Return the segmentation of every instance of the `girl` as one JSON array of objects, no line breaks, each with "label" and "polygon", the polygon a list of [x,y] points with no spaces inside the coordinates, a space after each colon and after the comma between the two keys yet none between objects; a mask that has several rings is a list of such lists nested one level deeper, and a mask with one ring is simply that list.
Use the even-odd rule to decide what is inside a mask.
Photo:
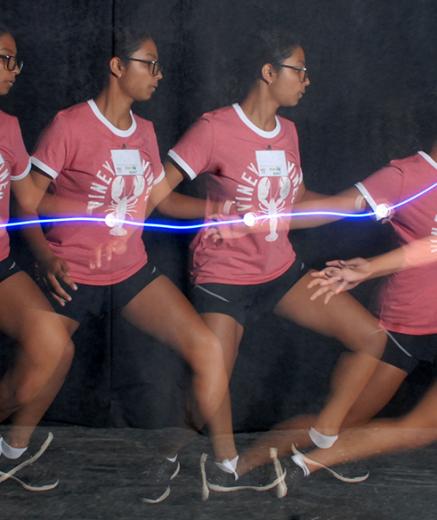
[{"label": "girl", "polygon": [[[434,294],[437,288],[436,265],[437,250],[436,245],[437,193],[435,189],[392,211],[390,221],[403,246],[397,250],[369,260],[360,259],[328,262],[332,266],[314,275],[319,278],[312,283],[323,287],[313,296],[319,296],[325,293],[328,300],[335,294],[351,288],[367,279],[392,273],[383,287],[380,297],[380,320],[394,340],[387,348],[382,358],[382,362],[359,399],[360,404],[371,398],[370,405],[376,412],[388,402],[387,387],[393,395],[407,375],[422,361],[434,363],[437,356],[437,306]],[[339,445],[323,454],[318,451],[310,452],[308,460],[298,453],[294,458],[307,474],[320,468],[314,461],[329,465],[395,450],[418,447],[435,441],[437,420],[436,410],[437,388],[435,382],[419,404],[401,419],[373,421],[361,428],[352,428],[340,436]],[[436,105],[432,105],[429,111],[428,135],[432,137],[429,148],[405,159],[394,161],[356,186],[373,208],[382,203],[392,206],[435,184],[437,171]],[[347,425],[353,425],[357,422],[349,419]]]},{"label": "girl", "polygon": [[[437,279],[435,275],[437,200],[436,188],[419,197],[413,197],[435,184],[437,168],[436,104],[431,102],[426,111],[427,121],[422,125],[426,130],[425,150],[400,160],[395,160],[354,187],[338,195],[302,203],[297,209],[301,211],[327,210],[355,212],[366,202],[369,208],[389,220],[403,247],[368,262],[362,259],[327,262],[330,267],[313,275],[317,277],[308,287],[321,286],[312,296],[313,300],[326,293],[325,301],[335,302],[332,296],[368,278],[394,273],[386,282],[381,293],[379,318],[390,339],[374,372],[368,372],[368,382],[345,418],[343,427],[350,427],[367,422],[387,404],[405,379],[421,361],[433,362],[437,355],[437,307],[435,301]],[[370,455],[381,438],[381,450],[390,449],[387,434],[398,422],[382,422],[381,434],[374,434],[373,424],[346,435],[346,441],[325,455],[315,451],[310,457],[325,464],[341,461],[340,450],[345,449],[346,458]],[[266,435],[244,455],[245,469],[267,461],[260,446],[281,444],[285,449],[296,441],[295,430],[305,427],[315,419],[307,416],[290,420],[278,426],[278,431]],[[424,415],[436,398],[433,386],[420,405],[398,423],[415,429],[428,426],[437,419],[432,415]],[[391,443],[392,448],[407,446],[412,438],[403,432],[399,440]],[[320,225],[321,219],[301,221],[296,219],[295,225],[301,227]],[[301,455],[297,455],[292,458],[307,474],[316,466],[306,467]],[[369,444],[361,438],[359,432],[369,434]],[[355,375],[360,378],[363,370],[357,365]],[[358,445],[352,448],[352,441]],[[411,198],[407,204],[402,203]]]},{"label": "girl", "polygon": [[[72,356],[72,344],[62,323],[36,285],[25,272],[21,271],[10,253],[8,233],[4,227],[0,231],[0,330],[17,342],[18,350],[16,360],[0,381],[0,422],[11,416],[11,426],[0,441],[0,483],[12,479],[22,484],[24,488],[33,491],[42,491],[53,489],[58,484],[41,471],[41,464],[31,465],[45,452],[53,437],[51,433],[44,441],[35,435],[29,448],[30,438],[38,423],[58,392],[70,367]],[[9,201],[11,189],[20,205],[28,212],[35,211],[38,200],[37,193],[29,176],[30,160],[25,149],[17,119],[0,110],[0,218],[2,226],[9,221]],[[17,49],[15,41],[8,29],[0,25],[0,95],[7,95],[21,72],[22,64],[17,58]]]},{"label": "girl", "polygon": [[[132,113],[131,106],[136,101],[146,101],[151,98],[163,76],[155,43],[148,33],[123,30],[118,34],[114,54],[109,62],[108,79],[106,85],[96,98],[59,112],[42,136],[33,155],[33,177],[40,190],[45,191],[50,187],[54,197],[43,204],[44,212],[54,213],[60,201],[68,200],[80,216],[110,216],[114,219],[144,221],[148,199],[157,187],[166,183],[152,123]],[[100,314],[106,303],[140,330],[153,336],[177,350],[192,367],[194,393],[203,419],[207,421],[217,409],[226,392],[227,382],[221,349],[218,341],[174,284],[149,261],[141,236],[143,230],[115,221],[112,227],[105,224],[75,224],[52,227],[44,237],[40,227],[27,230],[29,240],[48,285],[46,289],[62,322],[71,336],[86,316]],[[179,463],[176,457],[157,461],[160,467],[153,468],[152,480],[157,486],[149,491],[151,501],[161,501],[170,493],[168,483],[179,471]]]},{"label": "girl", "polygon": [[[208,217],[220,210],[214,219],[225,220],[252,214],[266,217],[266,221],[252,228],[241,223],[220,232],[221,240],[207,231],[199,232],[192,245],[193,302],[206,324],[220,339],[228,375],[232,373],[247,318],[270,310],[283,317],[323,334],[335,337],[357,354],[343,361],[346,366],[365,363],[368,370],[373,370],[386,339],[376,320],[352,298],[342,295],[331,307],[310,300],[307,286],[311,278],[302,262],[298,259],[288,238],[289,224],[281,215],[292,210],[294,204],[304,197],[311,198],[304,188],[296,128],[294,123],[277,115],[278,108],[297,106],[310,84],[304,51],[297,39],[288,32],[259,33],[244,58],[244,70],[249,70],[250,85],[242,102],[204,114],[170,151],[166,169],[169,185],[174,188],[184,177],[193,179],[205,172],[210,172],[206,203],[174,193],[160,203],[159,208],[163,213],[176,217]],[[204,482],[204,494],[208,495],[208,489],[224,490],[246,470],[240,465],[232,434],[230,403],[227,399],[210,424],[217,464],[209,467]],[[362,387],[360,379],[347,372],[347,377],[333,378],[333,397],[310,431],[302,434],[306,442],[310,437],[318,446],[331,445],[347,410]],[[226,472],[232,476],[229,484],[223,485],[217,483]]]}]

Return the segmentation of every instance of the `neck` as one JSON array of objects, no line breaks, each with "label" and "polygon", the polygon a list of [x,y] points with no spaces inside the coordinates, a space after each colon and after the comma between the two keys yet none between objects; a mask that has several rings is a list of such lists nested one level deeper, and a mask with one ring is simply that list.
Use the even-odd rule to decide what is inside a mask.
[{"label": "neck", "polygon": [[259,128],[266,131],[272,131],[276,126],[276,120],[275,118],[279,105],[270,98],[267,85],[259,81],[252,89],[240,105],[247,117]]},{"label": "neck", "polygon": [[130,113],[132,103],[132,99],[124,96],[109,85],[110,86],[104,88],[95,99],[96,104],[100,111],[113,125],[121,130],[128,130],[132,124],[132,119]]}]

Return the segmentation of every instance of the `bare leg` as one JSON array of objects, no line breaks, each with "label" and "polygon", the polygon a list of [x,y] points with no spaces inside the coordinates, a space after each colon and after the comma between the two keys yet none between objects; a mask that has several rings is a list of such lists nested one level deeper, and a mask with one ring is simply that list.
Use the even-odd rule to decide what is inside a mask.
[{"label": "bare leg", "polygon": [[194,394],[204,421],[209,422],[220,406],[227,392],[228,381],[223,360],[223,354],[219,341],[203,322],[185,297],[169,279],[164,276],[160,276],[148,285],[123,308],[122,314],[125,319],[142,331],[152,335],[162,342],[175,349],[189,364],[193,372],[193,386]]},{"label": "bare leg", "polygon": [[24,273],[18,273],[0,284],[0,329],[17,341],[19,350],[16,362],[8,371],[0,383],[0,421],[13,414],[11,428],[7,435],[8,443],[15,447],[26,447],[32,433],[61,387],[70,367],[73,355],[73,347],[66,326],[66,319],[56,314],[33,281]]},{"label": "bare leg", "polygon": [[[222,348],[227,375],[230,380],[237,356],[240,342],[244,331],[243,327],[230,316],[218,313],[206,313],[201,316],[206,324],[219,340]],[[216,460],[233,459],[237,454],[233,433],[232,412],[230,396],[228,392],[216,414],[212,417],[209,423],[209,428]]]},{"label": "bare leg", "polygon": [[[344,431],[335,445],[328,450],[314,450],[307,454],[311,459],[328,466],[334,465],[352,460],[356,460],[404,449],[409,449],[421,447],[437,440],[437,383],[434,384],[414,410],[401,419],[391,419],[375,420],[362,427],[354,428]],[[308,462],[309,471],[318,471],[318,467]]]},{"label": "bare leg", "polygon": [[378,361],[382,354],[386,343],[386,334],[379,326],[377,320],[353,298],[347,293],[340,294],[326,306],[321,299],[310,301],[310,293],[307,288],[311,278],[308,273],[286,293],[275,309],[276,313],[301,325],[324,335],[334,337],[340,341],[347,347],[355,352],[355,355],[344,356],[336,370],[331,384],[331,394],[315,425],[316,429],[325,434],[337,434],[348,412],[378,366]]},{"label": "bare leg", "polygon": [[[317,415],[303,415],[280,423],[271,431],[262,436],[246,451],[240,456],[238,468],[239,474],[243,474],[255,467],[268,463],[270,459],[269,454],[269,447],[277,447],[279,456],[283,456],[290,453],[292,443],[300,448],[304,448],[312,444],[308,436],[308,429],[315,424],[317,419]],[[401,385],[407,374],[398,368],[383,362],[380,362],[369,382],[350,410],[341,428],[354,426],[366,423],[388,403]]]}]

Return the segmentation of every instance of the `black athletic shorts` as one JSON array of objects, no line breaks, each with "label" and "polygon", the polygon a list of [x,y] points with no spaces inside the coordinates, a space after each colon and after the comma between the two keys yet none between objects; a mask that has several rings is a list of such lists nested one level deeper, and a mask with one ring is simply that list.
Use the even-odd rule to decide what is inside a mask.
[{"label": "black athletic shorts", "polygon": [[243,326],[249,318],[255,318],[262,314],[270,312],[288,291],[307,271],[305,264],[297,258],[290,268],[284,273],[275,279],[261,284],[247,285],[241,285],[214,283],[198,284],[193,286],[191,300],[193,305],[199,314],[208,313],[219,313],[229,315]]},{"label": "black athletic shorts", "polygon": [[63,283],[64,290],[72,297],[72,302],[66,302],[65,306],[60,305],[55,298],[53,298],[47,285],[42,286],[42,290],[49,300],[56,312],[80,323],[86,316],[98,316],[106,312],[120,309],[127,305],[138,293],[154,280],[162,274],[157,267],[150,263],[148,263],[125,280],[116,284],[100,286],[96,285],[90,285],[77,283],[78,291],[74,291]]},{"label": "black athletic shorts", "polygon": [[434,363],[437,358],[437,334],[423,335],[409,335],[391,331],[387,331],[390,341],[388,341],[381,360],[387,363],[403,370],[409,374],[415,369],[420,362],[427,362]]},{"label": "black athletic shorts", "polygon": [[11,256],[8,256],[7,258],[1,261],[0,262],[0,283],[2,282],[11,276],[21,271],[20,267],[17,264]]}]

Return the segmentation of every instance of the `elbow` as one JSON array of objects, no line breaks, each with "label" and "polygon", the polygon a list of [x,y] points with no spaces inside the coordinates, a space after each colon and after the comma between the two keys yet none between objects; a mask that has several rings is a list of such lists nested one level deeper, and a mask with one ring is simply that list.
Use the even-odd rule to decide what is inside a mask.
[{"label": "elbow", "polygon": [[20,201],[16,201],[16,206],[17,212],[21,215],[35,215],[37,212],[37,204],[35,200],[31,197],[20,197]]},{"label": "elbow", "polygon": [[165,198],[156,206],[157,211],[163,215],[168,216],[172,216],[172,210],[171,212],[172,205],[171,200],[171,196],[169,196]]}]

